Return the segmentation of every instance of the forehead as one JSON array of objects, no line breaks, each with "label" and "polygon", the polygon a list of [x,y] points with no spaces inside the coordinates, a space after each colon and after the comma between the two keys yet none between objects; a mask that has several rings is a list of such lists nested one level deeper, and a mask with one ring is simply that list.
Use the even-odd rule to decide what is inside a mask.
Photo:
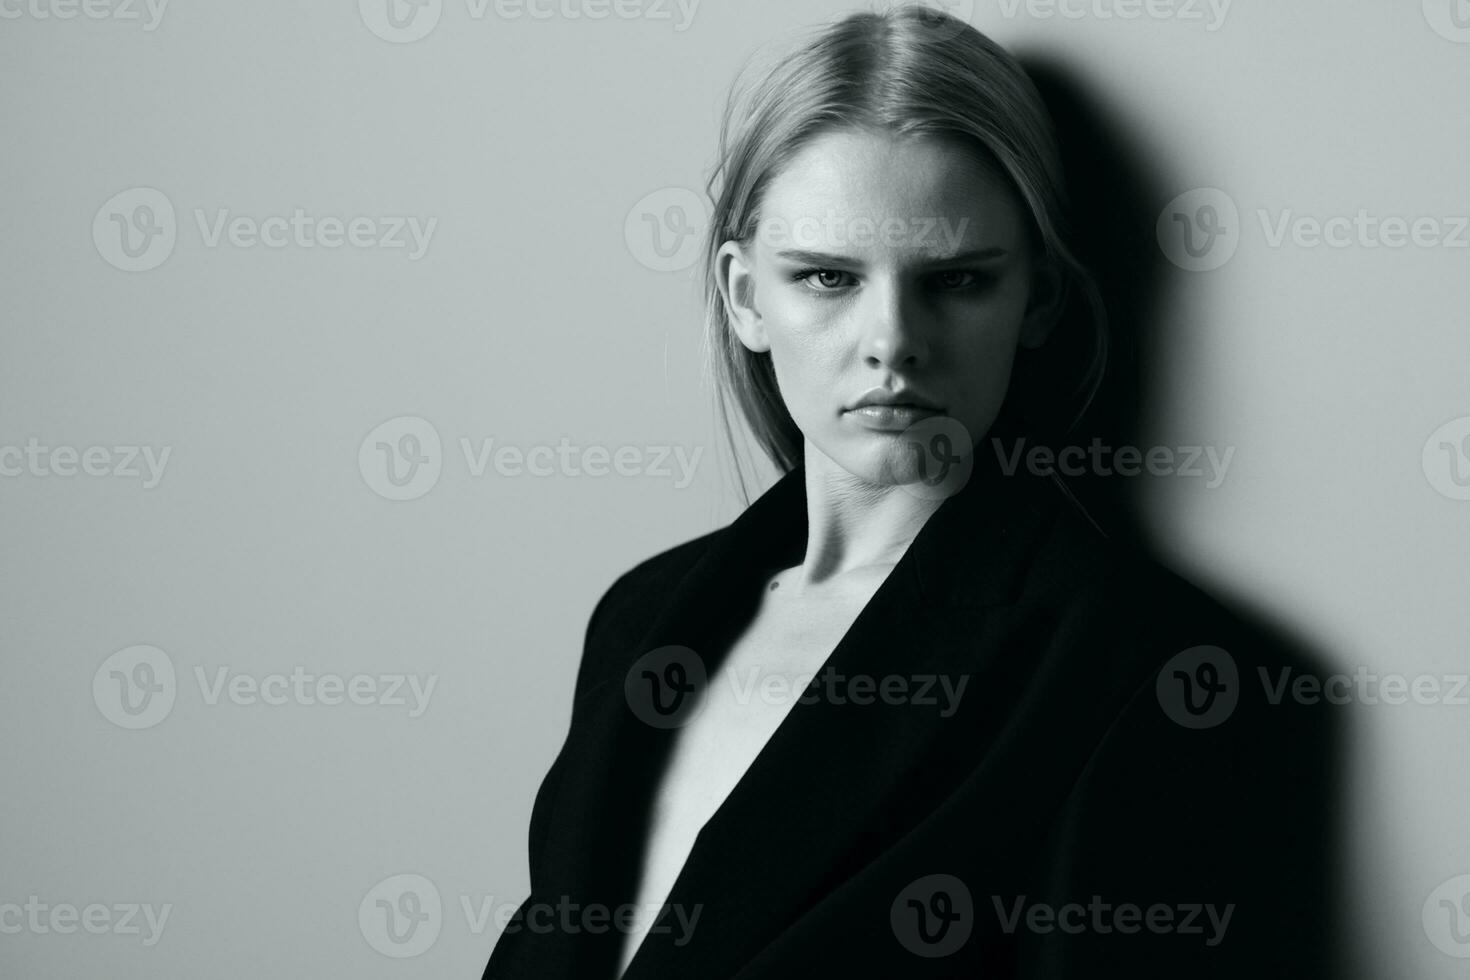
[{"label": "forehead", "polygon": [[978,151],[956,140],[906,139],[856,129],[825,132],[807,143],[772,180],[763,197],[758,232],[769,245],[795,230],[805,229],[808,237],[831,238],[841,234],[843,223],[887,224],[895,232],[900,222],[913,233],[906,240],[873,236],[873,242],[889,241],[933,252],[933,243],[919,237],[925,225],[941,225],[953,231],[948,240],[965,248],[1014,246],[1025,228],[1022,206],[1011,186]]}]

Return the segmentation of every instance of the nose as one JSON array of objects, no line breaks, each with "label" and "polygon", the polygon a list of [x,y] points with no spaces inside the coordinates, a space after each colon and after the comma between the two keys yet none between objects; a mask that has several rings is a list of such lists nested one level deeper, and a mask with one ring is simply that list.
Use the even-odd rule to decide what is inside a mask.
[{"label": "nose", "polygon": [[910,371],[920,366],[929,355],[922,312],[918,298],[899,284],[889,283],[885,285],[870,288],[867,295],[872,305],[863,313],[859,352],[868,367]]}]

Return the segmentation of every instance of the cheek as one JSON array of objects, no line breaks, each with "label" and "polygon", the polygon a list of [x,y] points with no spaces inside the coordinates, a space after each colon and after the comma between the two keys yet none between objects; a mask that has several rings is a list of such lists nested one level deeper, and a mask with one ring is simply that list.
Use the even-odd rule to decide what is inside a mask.
[{"label": "cheek", "polygon": [[981,332],[993,335],[1017,334],[1027,309],[1030,290],[1027,280],[1018,276],[1008,276],[1005,280],[986,291],[969,305],[969,314],[972,320],[983,327]]},{"label": "cheek", "polygon": [[994,330],[978,329],[956,339],[956,343],[946,351],[946,364],[943,371],[952,378],[954,386],[962,401],[975,405],[992,402],[1004,391],[1011,374],[1017,348],[1017,330],[1008,323],[1005,329]]},{"label": "cheek", "polygon": [[835,387],[835,380],[840,373],[835,356],[825,348],[823,342],[812,335],[777,335],[774,331],[771,335],[771,352],[778,388],[789,411],[797,422],[804,424],[816,416],[826,414],[826,403]]},{"label": "cheek", "polygon": [[947,352],[953,361],[964,363],[967,368],[973,368],[977,365],[993,366],[1000,360],[1009,363],[1019,342],[1019,317],[988,317],[977,320],[969,329],[954,332]]},{"label": "cheek", "polygon": [[840,371],[846,349],[851,342],[840,318],[832,311],[818,304],[783,297],[768,305],[762,312],[778,377],[819,379],[831,377]]},{"label": "cheek", "polygon": [[1009,360],[1018,344],[1027,306],[1028,291],[1023,286],[1003,290],[956,308],[950,318],[950,322],[942,334],[945,339],[943,346],[951,359],[972,368],[978,360],[991,365],[999,358]]}]

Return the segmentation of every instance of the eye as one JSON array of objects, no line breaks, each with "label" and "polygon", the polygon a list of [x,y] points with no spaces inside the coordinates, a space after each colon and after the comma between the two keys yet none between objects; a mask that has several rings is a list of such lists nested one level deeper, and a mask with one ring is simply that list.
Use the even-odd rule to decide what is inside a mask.
[{"label": "eye", "polygon": [[825,292],[836,290],[850,284],[851,277],[848,273],[838,270],[814,269],[804,269],[793,274],[792,280],[803,284],[814,291]]},{"label": "eye", "polygon": [[942,290],[955,290],[968,288],[977,285],[981,279],[974,273],[966,270],[946,270],[935,274],[933,281]]}]

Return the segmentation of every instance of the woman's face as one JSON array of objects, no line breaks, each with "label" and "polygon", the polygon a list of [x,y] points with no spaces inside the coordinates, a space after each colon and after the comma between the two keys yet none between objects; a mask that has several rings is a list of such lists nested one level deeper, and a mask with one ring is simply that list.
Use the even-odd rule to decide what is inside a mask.
[{"label": "woman's face", "polygon": [[[1034,258],[1024,207],[1006,181],[961,143],[929,139],[902,141],[866,131],[838,130],[813,138],[765,190],[755,236],[748,246],[727,242],[720,253],[719,280],[738,336],[751,351],[770,351],[782,398],[806,440],[809,462],[830,462],[866,484],[910,484],[924,475],[905,430],[929,417],[921,432],[958,423],[976,445],[989,429],[1005,397],[1017,345],[1036,347],[1045,340],[1059,299],[1056,278]],[[914,406],[862,407],[859,403],[885,389]]]}]

